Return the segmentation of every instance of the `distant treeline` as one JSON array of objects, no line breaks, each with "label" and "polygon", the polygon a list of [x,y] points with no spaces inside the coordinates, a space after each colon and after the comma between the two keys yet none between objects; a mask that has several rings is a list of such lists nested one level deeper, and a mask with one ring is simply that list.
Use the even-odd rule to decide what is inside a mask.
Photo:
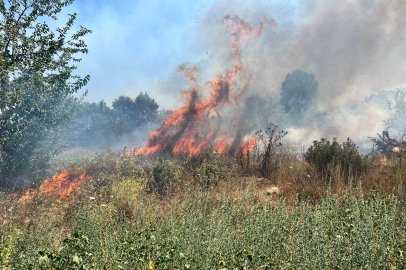
[{"label": "distant treeline", "polygon": [[146,93],[141,92],[137,97],[133,98],[126,96],[121,96],[114,100],[111,107],[107,106],[106,102],[102,101],[93,103],[85,102],[79,105],[75,121],[68,128],[63,141],[68,142],[68,147],[71,148],[79,147],[90,148],[113,147],[121,143],[132,144],[135,140],[143,139],[147,133],[145,129],[152,125],[158,125],[169,112],[165,110],[159,110],[159,106],[155,100]]},{"label": "distant treeline", "polygon": [[[70,125],[62,142],[68,142],[68,148],[80,147],[85,148],[108,148],[125,145],[130,146],[137,142],[145,141],[149,135],[149,131],[161,124],[163,118],[169,115],[169,111],[159,109],[157,102],[146,93],[141,92],[137,97],[120,96],[112,102],[111,108],[103,101],[96,103],[83,102],[79,104],[75,119]],[[310,114],[320,116],[316,111],[318,94],[318,83],[314,75],[300,70],[287,74],[281,88],[280,97],[273,95],[261,96],[257,94],[250,95],[244,102],[239,124],[239,134],[244,135],[251,134],[267,126],[269,122],[284,123],[288,126],[302,126],[308,124]]]}]

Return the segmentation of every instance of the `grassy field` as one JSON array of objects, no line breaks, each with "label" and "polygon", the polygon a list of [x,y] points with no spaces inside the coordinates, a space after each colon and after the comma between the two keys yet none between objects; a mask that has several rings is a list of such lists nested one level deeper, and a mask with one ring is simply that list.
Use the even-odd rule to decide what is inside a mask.
[{"label": "grassy field", "polygon": [[[207,151],[202,155],[193,157],[153,156],[134,156],[123,153],[106,152],[77,158],[66,157],[56,161],[50,175],[64,173],[29,191],[23,190],[1,191],[0,196],[0,264],[2,269],[402,269],[406,268],[406,207],[404,194],[406,171],[398,159],[383,162],[378,159],[368,160],[367,169],[360,175],[345,174],[338,168],[331,174],[325,175],[291,153],[283,152],[273,157],[269,177],[263,177],[256,161]],[[280,188],[281,194],[266,195],[266,188],[275,185]],[[75,184],[52,189],[51,184],[63,180]]]}]

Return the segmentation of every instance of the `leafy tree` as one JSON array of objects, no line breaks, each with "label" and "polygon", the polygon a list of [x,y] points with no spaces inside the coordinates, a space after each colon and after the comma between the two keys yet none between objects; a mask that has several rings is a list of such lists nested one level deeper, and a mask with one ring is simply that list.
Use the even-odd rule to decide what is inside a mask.
[{"label": "leafy tree", "polygon": [[134,99],[126,96],[121,96],[114,100],[112,104],[114,109],[117,114],[117,124],[124,125],[128,125],[127,128],[128,132],[132,131],[138,127],[147,123],[152,122],[156,120],[158,116],[158,110],[159,106],[155,100],[150,97],[147,93],[141,93]]},{"label": "leafy tree", "polygon": [[97,147],[101,145],[108,147],[114,140],[113,135],[114,125],[114,117],[113,110],[103,101],[96,103],[85,102],[80,105],[77,114],[76,119],[69,128],[65,136],[65,140],[67,140],[70,147]]},{"label": "leafy tree", "polygon": [[81,38],[91,31],[81,26],[79,31],[70,36],[68,35],[76,18],[76,14],[70,15],[66,25],[55,32],[51,31],[47,23],[38,21],[48,17],[57,21],[56,15],[61,12],[62,8],[73,3],[73,0],[9,0],[0,2],[0,99],[0,186],[10,186],[18,175],[43,166],[51,157],[60,153],[64,147],[57,143],[65,125],[71,120],[77,106],[78,99],[71,96],[88,83],[89,75],[81,78],[73,73],[77,66],[71,63],[82,61],[76,57],[77,53],[87,53],[88,49]]},{"label": "leafy tree", "polygon": [[142,125],[156,120],[158,113],[159,106],[156,101],[152,98],[146,93],[141,92],[135,99],[135,106],[138,112],[139,117],[138,118],[138,125]]},{"label": "leafy tree", "polygon": [[281,97],[280,101],[285,111],[286,112],[295,111],[295,113],[303,111],[306,111],[310,109],[314,109],[317,104],[318,92],[318,83],[315,79],[315,75],[307,73],[299,69],[297,69],[291,73],[287,74],[281,88],[281,92],[280,93]]},{"label": "leafy tree", "polygon": [[134,143],[137,136],[132,133],[142,126],[149,123],[157,123],[168,114],[164,111],[158,111],[159,107],[154,99],[147,94],[141,93],[135,99],[125,96],[121,96],[114,100],[111,108],[103,101],[96,103],[83,102],[79,107],[76,119],[72,124],[66,133],[65,138],[68,142],[70,147],[82,147],[89,148],[112,147],[118,142]]}]

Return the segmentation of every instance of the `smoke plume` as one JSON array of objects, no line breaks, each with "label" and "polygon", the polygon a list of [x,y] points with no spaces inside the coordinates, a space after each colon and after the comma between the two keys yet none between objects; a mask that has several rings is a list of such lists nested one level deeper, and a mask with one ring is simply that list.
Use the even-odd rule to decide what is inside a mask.
[{"label": "smoke plume", "polygon": [[[382,121],[388,117],[383,100],[388,97],[390,91],[405,85],[406,57],[406,2],[401,0],[389,1],[357,1],[353,0],[327,1],[296,1],[290,4],[275,1],[267,3],[255,1],[247,2],[229,1],[215,5],[197,30],[198,50],[207,51],[206,57],[191,65],[182,65],[176,70],[184,75],[189,84],[170,85],[174,94],[188,85],[189,89],[183,92],[182,101],[160,128],[153,131],[146,145],[139,153],[148,153],[163,148],[170,151],[197,150],[207,144],[222,141],[225,135],[234,139],[226,144],[236,145],[257,129],[265,129],[267,123],[272,122],[288,130],[288,139],[297,147],[322,137],[337,138],[343,142],[348,136],[360,143],[385,128]],[[313,74],[318,83],[318,100],[315,110],[302,110],[302,125],[294,125],[282,108],[279,101],[281,87],[286,75],[298,69]],[[215,117],[221,126],[207,125],[209,117]],[[249,110],[247,106],[252,106],[259,103],[263,110]],[[225,134],[223,130],[232,130],[231,134]],[[387,91],[388,95],[378,94]],[[259,97],[260,101],[255,101],[255,97]]]}]

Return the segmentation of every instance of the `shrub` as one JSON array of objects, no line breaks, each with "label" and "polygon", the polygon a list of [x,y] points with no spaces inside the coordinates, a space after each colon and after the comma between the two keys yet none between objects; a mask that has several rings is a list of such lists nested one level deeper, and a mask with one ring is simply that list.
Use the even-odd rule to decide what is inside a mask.
[{"label": "shrub", "polygon": [[201,162],[199,166],[196,167],[194,173],[197,180],[202,186],[209,186],[213,184],[216,185],[220,180],[224,179],[234,170],[236,165],[235,161],[231,156],[223,155],[219,154],[219,152],[213,150],[213,148],[207,148],[204,152],[199,158]]},{"label": "shrub", "polygon": [[358,175],[366,171],[366,165],[355,144],[349,137],[345,143],[339,144],[336,138],[331,142],[324,138],[319,141],[314,141],[312,146],[307,151],[304,155],[305,161],[313,165],[317,171],[328,178],[332,177],[334,172],[340,171],[347,181],[350,175]]},{"label": "shrub", "polygon": [[122,178],[114,183],[112,187],[112,193],[114,197],[114,204],[120,211],[124,210],[127,214],[131,214],[137,204],[143,188],[143,184],[144,180],[143,178],[131,178],[125,177],[127,178]]},{"label": "shrub", "polygon": [[163,158],[160,158],[158,163],[153,167],[152,172],[153,177],[157,185],[157,188],[158,192],[162,192],[171,184],[175,183],[180,179],[181,171],[182,168],[178,165],[168,160],[164,160]]}]

